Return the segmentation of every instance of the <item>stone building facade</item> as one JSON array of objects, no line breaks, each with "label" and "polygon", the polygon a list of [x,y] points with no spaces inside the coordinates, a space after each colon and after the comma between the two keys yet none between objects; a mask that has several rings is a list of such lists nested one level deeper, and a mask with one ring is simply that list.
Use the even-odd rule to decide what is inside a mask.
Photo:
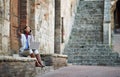
[{"label": "stone building facade", "polygon": [[[120,23],[119,3],[120,4],[119,0],[0,0],[0,69],[4,69],[4,67],[9,69],[11,71],[16,73],[11,74],[10,75],[11,72],[7,75],[6,71],[8,71],[5,69],[4,71],[0,71],[0,73],[6,73],[6,76],[11,76],[16,75],[19,77],[21,73],[21,75],[25,75],[29,76],[27,72],[23,74],[24,70],[28,70],[29,74],[35,75],[35,73],[31,73],[31,71],[35,70],[34,63],[35,59],[27,58],[28,59],[19,57],[21,58],[12,57],[13,54],[18,54],[20,43],[19,38],[17,33],[19,29],[22,32],[23,29],[26,25],[31,27],[35,40],[40,42],[39,52],[44,55],[42,55],[43,59],[49,65],[50,61],[51,61],[57,70],[58,66],[61,66],[65,65],[67,56],[63,55],[59,55],[65,53],[66,53],[66,47],[70,48],[68,54],[67,52],[69,62],[73,61],[73,64],[77,64],[79,62],[78,64],[102,65],[120,65],[119,61],[120,59],[119,55],[120,51],[120,43],[119,41],[120,37],[119,33]],[[17,68],[17,69],[22,69],[21,72],[17,74],[13,69]],[[28,69],[30,66],[25,65],[28,64],[31,63],[32,65],[31,69]],[[20,66],[20,67],[16,66],[16,62],[21,65]],[[1,77],[5,77],[5,74],[0,74],[3,76]],[[9,57],[4,56],[6,55],[9,56]],[[25,67],[27,69],[23,69]],[[7,66],[12,65],[9,67]],[[113,52],[112,50],[113,47]],[[22,65],[23,67],[21,68]]]},{"label": "stone building facade", "polygon": [[[39,49],[41,54],[52,54],[56,53],[61,54],[64,48],[64,44],[67,39],[68,39],[72,24],[72,23],[74,20],[74,16],[78,0],[65,0],[67,1],[62,0],[58,1],[54,0],[17,0],[1,0],[0,3],[0,23],[1,27],[0,34],[0,51],[3,55],[4,54],[3,52],[6,52],[10,54],[17,53],[19,53],[18,52],[20,45],[19,39],[17,33],[18,29],[22,30],[23,29],[25,25],[29,25],[32,29],[32,32],[35,38],[35,40],[41,42],[40,47]],[[59,8],[58,11],[57,13],[57,8]],[[54,5],[57,4],[58,2],[58,5]],[[61,41],[65,40],[64,41],[64,42]],[[5,53],[7,55],[9,54],[7,54]],[[64,8],[65,7],[67,8]]]},{"label": "stone building facade", "polygon": [[[0,77],[8,77],[8,76],[12,77],[16,76],[17,77],[21,76],[26,77],[30,77],[30,75],[34,77],[35,77],[36,73],[36,69],[34,65],[35,59],[19,57],[14,55],[18,54],[20,46],[20,41],[17,33],[19,29],[22,33],[24,27],[26,26],[26,25],[31,27],[33,36],[34,36],[35,40],[40,42],[39,52],[44,56],[43,59],[44,61],[49,62],[52,61],[52,66],[56,69],[62,66],[66,66],[67,64],[66,62],[67,56],[61,54],[64,48],[64,44],[68,39],[70,32],[70,28],[68,27],[71,27],[74,20],[74,16],[78,0],[33,0],[0,0],[0,69],[5,69],[2,71],[0,71]],[[49,61],[48,61],[49,53],[50,55]],[[8,73],[7,74],[6,69],[8,69]],[[17,70],[18,73],[16,75],[16,70]],[[18,72],[20,69],[21,71],[22,72]],[[31,63],[30,64],[30,65],[27,64]],[[9,72],[11,71],[12,73]],[[67,7],[66,5],[67,3]]]},{"label": "stone building facade", "polygon": [[[80,1],[83,1],[81,0],[0,0],[0,53],[6,55],[11,55],[18,52],[20,45],[19,39],[17,33],[18,29],[20,29],[22,31],[25,25],[29,25],[32,29],[32,32],[35,38],[35,40],[40,42],[41,43],[39,49],[41,54],[52,54],[56,53],[58,54],[62,54],[64,50],[65,44],[67,44],[69,39],[70,34],[72,30],[72,26],[74,25],[75,17],[75,16],[77,13],[78,6]],[[115,40],[119,39],[119,34],[116,35],[118,36],[114,36],[114,31],[115,25],[114,27],[115,21],[114,23],[115,17],[115,10],[120,7],[117,7],[116,9],[116,4],[119,2],[116,0],[104,0],[104,7],[102,7],[103,13],[104,13],[103,20],[103,25],[101,31],[102,31],[100,34],[102,43],[107,44],[113,46],[113,47],[116,52],[119,52],[119,43]],[[95,1],[93,0],[83,0],[86,1]],[[112,36],[116,37],[114,41],[114,39]],[[119,19],[115,20],[118,21]],[[110,12],[111,10],[111,14]]]}]

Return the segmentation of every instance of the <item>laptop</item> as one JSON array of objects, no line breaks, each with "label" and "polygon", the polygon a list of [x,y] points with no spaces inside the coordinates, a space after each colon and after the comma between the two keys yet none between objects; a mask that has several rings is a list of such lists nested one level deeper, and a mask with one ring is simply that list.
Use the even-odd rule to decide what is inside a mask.
[{"label": "laptop", "polygon": [[41,42],[31,42],[29,48],[30,49],[39,49],[40,43]]}]

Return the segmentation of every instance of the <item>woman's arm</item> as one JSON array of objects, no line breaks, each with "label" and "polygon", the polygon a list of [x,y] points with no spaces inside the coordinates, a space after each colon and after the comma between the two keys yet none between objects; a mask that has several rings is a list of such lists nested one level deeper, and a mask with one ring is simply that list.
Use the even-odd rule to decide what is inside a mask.
[{"label": "woman's arm", "polygon": [[18,32],[18,34],[20,37],[22,33],[20,32]]},{"label": "woman's arm", "polygon": [[17,31],[18,36],[21,36],[22,33],[19,27]]}]

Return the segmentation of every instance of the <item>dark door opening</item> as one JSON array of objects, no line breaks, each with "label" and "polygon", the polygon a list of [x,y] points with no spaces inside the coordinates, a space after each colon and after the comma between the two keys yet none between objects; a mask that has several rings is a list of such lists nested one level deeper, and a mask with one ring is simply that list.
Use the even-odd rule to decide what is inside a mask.
[{"label": "dark door opening", "polygon": [[119,0],[116,4],[116,10],[114,12],[114,33],[116,34],[120,34],[120,2]]},{"label": "dark door opening", "polygon": [[26,24],[27,19],[26,15],[27,17],[27,0],[11,0],[10,5],[10,14],[11,12],[10,17],[10,23],[11,21],[10,26],[10,38],[11,38],[10,42],[10,46],[12,53],[17,53],[17,52],[19,49],[19,40],[17,32],[18,32],[18,28],[22,30]]}]

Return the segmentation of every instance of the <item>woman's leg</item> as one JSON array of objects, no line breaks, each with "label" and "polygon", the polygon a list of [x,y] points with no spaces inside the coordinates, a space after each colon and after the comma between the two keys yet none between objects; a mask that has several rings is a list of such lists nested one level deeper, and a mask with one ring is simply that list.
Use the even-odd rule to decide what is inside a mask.
[{"label": "woman's leg", "polygon": [[[35,55],[32,50],[30,49],[30,56],[31,58],[35,58]],[[36,67],[41,67],[41,65],[39,64],[38,60],[36,60],[35,65],[36,65]],[[36,59],[38,59],[36,58]]]},{"label": "woman's leg", "polygon": [[38,51],[39,50],[35,50],[34,52],[37,60],[41,66],[41,67],[45,67],[44,66],[42,63],[41,57]]}]

